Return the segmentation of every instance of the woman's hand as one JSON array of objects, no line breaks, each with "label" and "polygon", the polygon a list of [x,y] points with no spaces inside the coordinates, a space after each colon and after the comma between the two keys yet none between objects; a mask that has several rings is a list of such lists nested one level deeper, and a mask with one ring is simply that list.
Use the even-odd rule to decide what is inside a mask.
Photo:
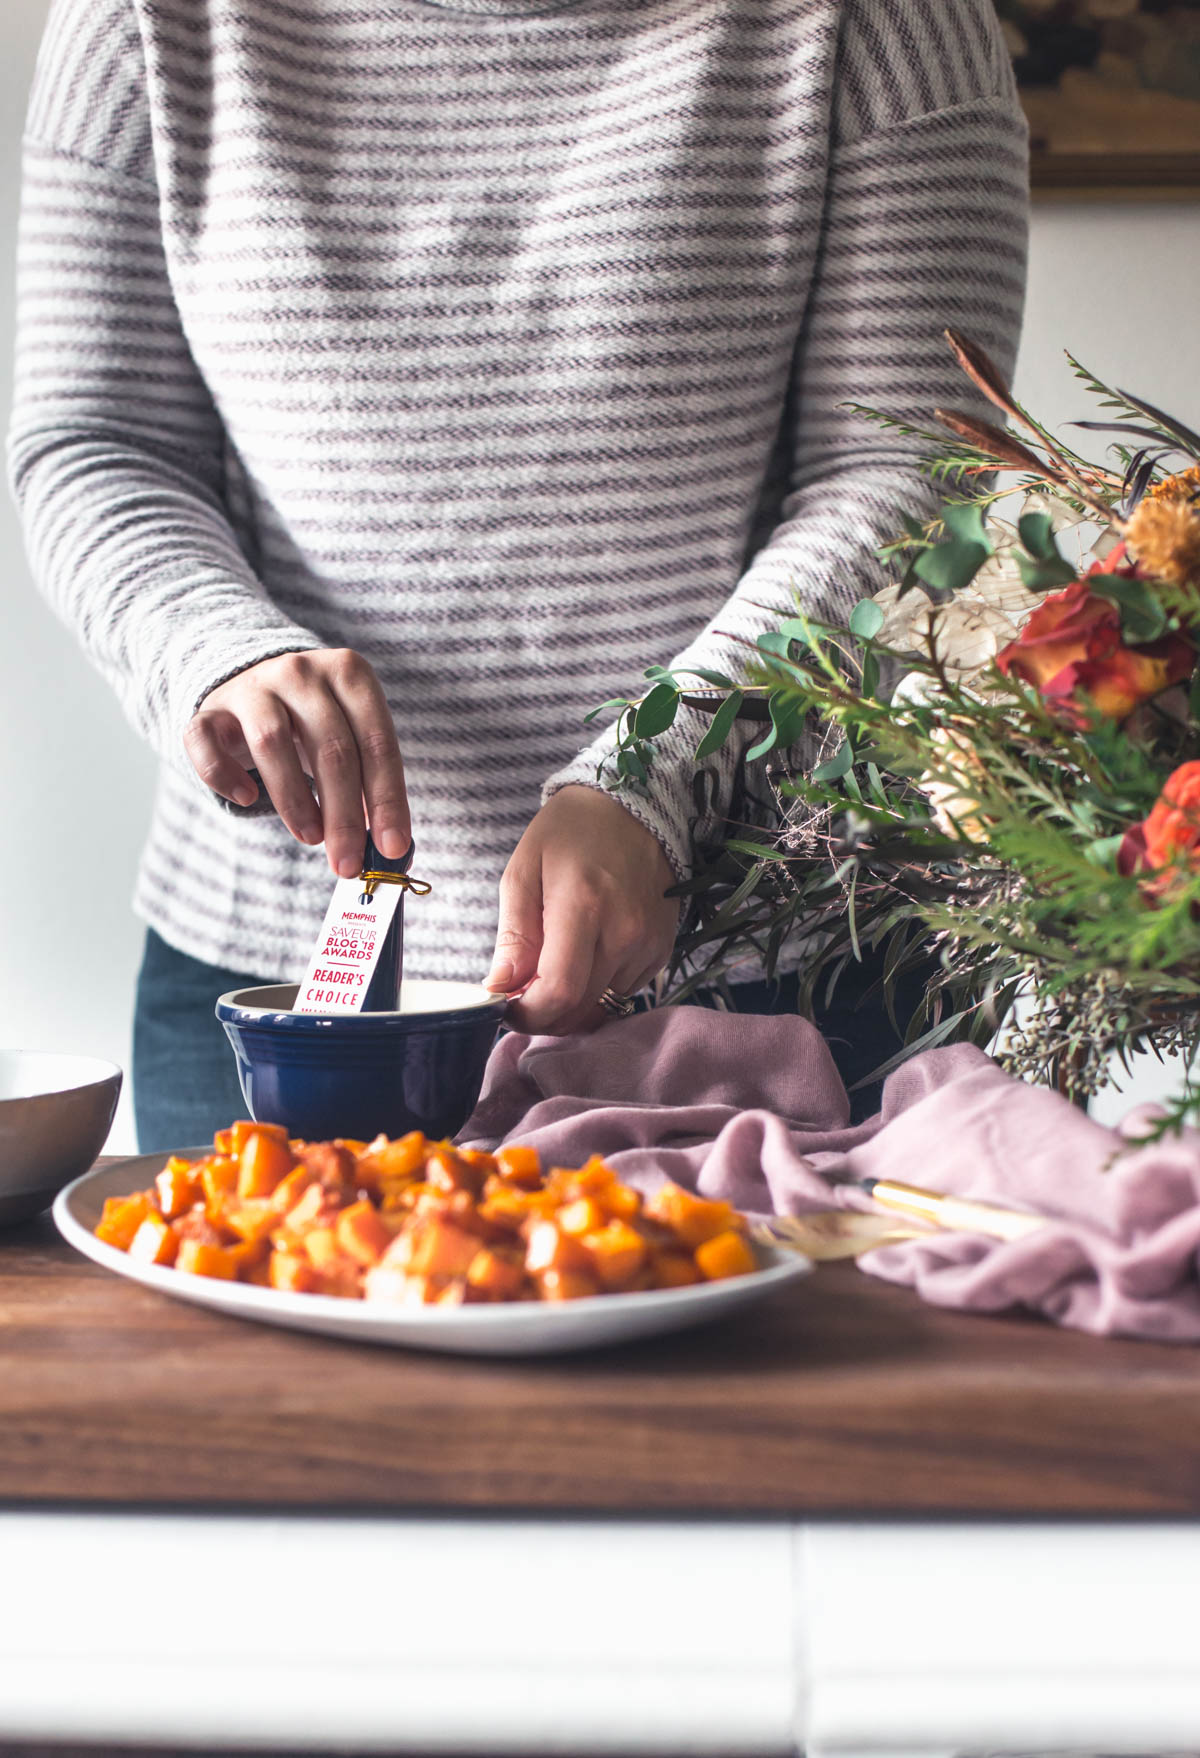
[{"label": "woman's hand", "polygon": [[[200,778],[216,793],[244,807],[253,803],[258,793],[248,769],[255,768],[282,821],[297,840],[313,846],[324,841],[330,867],[342,878],[361,872],[367,825],[381,855],[396,860],[408,849],[411,833],[403,765],[393,722],[381,687],[369,663],[351,649],[292,652],[251,666],[211,691],[185,731],[185,749]],[[317,785],[315,800],[307,776]]]},{"label": "woman's hand", "polygon": [[510,1009],[510,1022],[524,1032],[558,1034],[593,1028],[605,1020],[598,998],[606,988],[625,996],[645,987],[670,958],[678,919],[678,902],[663,895],[676,879],[657,839],[614,798],[592,787],[568,786],[556,793],[532,820],[509,862],[500,885],[500,925],[488,988],[520,996]]}]

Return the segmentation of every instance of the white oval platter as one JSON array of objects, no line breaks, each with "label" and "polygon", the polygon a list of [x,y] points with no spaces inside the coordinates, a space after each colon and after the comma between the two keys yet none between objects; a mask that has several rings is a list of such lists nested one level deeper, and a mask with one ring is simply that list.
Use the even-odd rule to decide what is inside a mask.
[{"label": "white oval platter", "polygon": [[[158,1152],[90,1171],[66,1187],[56,1199],[52,1215],[64,1239],[93,1262],[155,1291],[243,1319],[360,1342],[474,1355],[518,1356],[551,1354],[613,1345],[696,1326],[743,1309],[812,1271],[810,1260],[787,1250],[756,1246],[762,1268],[749,1275],[680,1288],[560,1302],[537,1301],[454,1307],[401,1306],[292,1293],[198,1276],[140,1262],[97,1239],[93,1231],[107,1197],[148,1187],[169,1156]],[[180,1149],[185,1157],[200,1158],[211,1149]]]}]

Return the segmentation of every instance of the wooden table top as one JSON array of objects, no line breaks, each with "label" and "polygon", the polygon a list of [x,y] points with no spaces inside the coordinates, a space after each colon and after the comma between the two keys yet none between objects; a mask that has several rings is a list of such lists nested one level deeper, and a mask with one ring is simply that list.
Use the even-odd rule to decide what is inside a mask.
[{"label": "wooden table top", "polygon": [[827,1266],[721,1326],[576,1357],[521,1361],[469,1359],[350,1344],[248,1324],[159,1296],[79,1258],[46,1218],[0,1235],[0,1500],[11,1506],[110,1506],[460,1513],[766,1517],[990,1515],[1124,1517],[1200,1514],[1200,1352],[1182,1347],[1096,1340],[1021,1317],[981,1318],[946,1314],[847,1265]]}]

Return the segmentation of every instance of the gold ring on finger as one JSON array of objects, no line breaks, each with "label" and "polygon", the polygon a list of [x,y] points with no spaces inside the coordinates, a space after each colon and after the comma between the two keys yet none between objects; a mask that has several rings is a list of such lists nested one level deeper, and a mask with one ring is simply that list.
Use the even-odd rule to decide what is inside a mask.
[{"label": "gold ring on finger", "polygon": [[617,995],[611,988],[607,988],[599,995],[599,1005],[608,1013],[614,1017],[623,1018],[628,1017],[636,1011],[636,1002],[633,997]]}]

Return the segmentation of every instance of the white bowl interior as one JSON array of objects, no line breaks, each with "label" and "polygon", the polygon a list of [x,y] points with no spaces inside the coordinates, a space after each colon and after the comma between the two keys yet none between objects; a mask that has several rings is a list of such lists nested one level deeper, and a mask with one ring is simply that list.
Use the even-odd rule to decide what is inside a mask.
[{"label": "white bowl interior", "polygon": [[[484,988],[481,984],[435,979],[405,979],[401,986],[399,1013],[415,1015],[433,1014],[494,1007],[503,997]],[[285,984],[249,988],[227,993],[221,1000],[253,1012],[272,1013],[292,1011],[298,984]],[[371,1016],[340,1014],[332,1017],[346,1018]]]},{"label": "white bowl interior", "polygon": [[120,1073],[115,1064],[97,1058],[48,1052],[0,1049],[0,1101],[23,1100],[75,1091],[107,1082]]}]

